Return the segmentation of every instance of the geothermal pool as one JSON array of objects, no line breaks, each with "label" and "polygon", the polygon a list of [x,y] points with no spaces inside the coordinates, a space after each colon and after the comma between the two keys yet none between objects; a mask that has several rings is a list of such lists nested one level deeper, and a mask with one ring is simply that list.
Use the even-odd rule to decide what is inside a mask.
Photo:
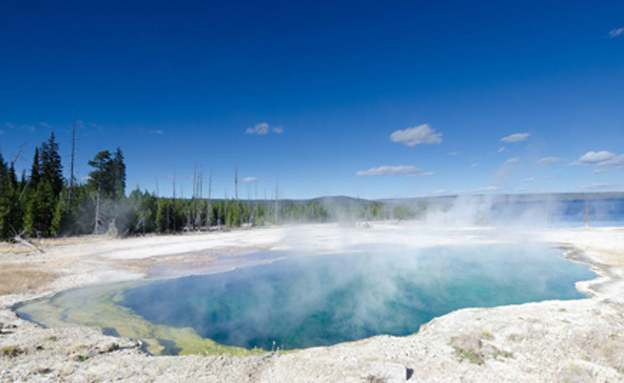
[{"label": "geothermal pool", "polygon": [[561,251],[538,245],[481,245],[456,247],[450,246],[419,249],[395,248],[370,248],[345,254],[294,256],[268,264],[208,275],[86,288],[65,292],[48,299],[18,308],[18,314],[51,327],[79,324],[103,327],[107,333],[145,340],[149,351],[158,354],[180,354],[210,352],[244,353],[250,349],[294,349],[329,345],[384,334],[401,336],[417,332],[420,326],[434,318],[462,308],[487,307],[556,299],[578,299],[584,296],[575,289],[575,282],[596,277],[587,266],[563,260]]}]

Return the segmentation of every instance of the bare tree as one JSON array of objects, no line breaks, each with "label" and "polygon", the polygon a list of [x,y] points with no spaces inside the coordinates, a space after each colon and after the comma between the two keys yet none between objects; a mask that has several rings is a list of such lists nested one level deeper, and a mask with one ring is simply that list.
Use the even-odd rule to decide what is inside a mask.
[{"label": "bare tree", "polygon": [[238,166],[236,163],[235,168],[234,180],[235,192],[235,198],[237,204],[238,202],[239,197],[238,194]]},{"label": "bare tree", "polygon": [[275,222],[276,226],[278,224],[279,216],[279,195],[278,186],[278,182],[276,179],[275,196]]},{"label": "bare tree", "polygon": [[98,187],[96,198],[96,205],[94,221],[94,234],[99,234],[99,230],[101,218],[100,209],[100,188]]},{"label": "bare tree", "polygon": [[209,230],[211,225],[210,219],[211,221],[212,211],[212,203],[211,199],[212,183],[212,170],[210,170],[209,179],[208,194],[208,198],[206,216],[206,225]]},{"label": "bare tree", "polygon": [[69,212],[71,207],[71,203],[72,195],[74,184],[74,173],[75,151],[75,144],[76,122],[76,114],[74,110],[73,126],[72,129],[72,145],[71,149],[70,170],[70,174],[68,194],[67,208],[67,212]]}]

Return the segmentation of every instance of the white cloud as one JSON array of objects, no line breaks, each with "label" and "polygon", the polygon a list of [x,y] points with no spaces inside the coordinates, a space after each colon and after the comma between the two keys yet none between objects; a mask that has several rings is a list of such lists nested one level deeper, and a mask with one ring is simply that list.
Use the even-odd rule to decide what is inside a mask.
[{"label": "white cloud", "polygon": [[53,127],[49,124],[45,122],[40,122],[39,125],[45,128],[51,128]]},{"label": "white cloud", "polygon": [[543,157],[545,158],[541,158],[538,162],[541,164],[552,164],[557,163],[561,161],[561,158],[557,157]]},{"label": "white cloud", "polygon": [[507,160],[504,164],[504,166],[515,164],[520,162],[520,159],[516,157],[515,157]]},{"label": "white cloud", "polygon": [[5,124],[5,128],[11,130],[26,130],[32,133],[36,130],[35,126],[31,125],[25,125],[27,124],[20,125],[13,123],[9,122]]},{"label": "white cloud", "polygon": [[460,152],[456,152],[458,151],[454,152],[450,152],[449,155],[452,156],[456,156],[460,154]]},{"label": "white cloud", "polygon": [[513,143],[525,141],[529,136],[531,134],[527,133],[516,133],[510,135],[506,137],[502,137],[500,141],[505,142]]},{"label": "white cloud", "polygon": [[473,163],[470,167],[471,169],[476,168],[480,165],[477,163]]},{"label": "white cloud", "polygon": [[419,168],[415,166],[379,166],[368,170],[358,171],[356,173],[357,176],[380,176],[385,175],[392,176],[403,175],[412,177],[417,176],[426,176],[433,175],[435,172],[424,172]]},{"label": "white cloud", "polygon": [[611,30],[608,34],[609,38],[614,38],[624,34],[624,27],[620,27],[622,28],[616,28]]},{"label": "white cloud", "polygon": [[435,130],[431,128],[428,124],[421,125],[403,130],[398,130],[392,133],[390,137],[392,142],[401,143],[408,146],[413,147],[420,144],[438,144],[442,142],[442,133],[435,133]]},{"label": "white cloud", "polygon": [[253,128],[247,128],[246,133],[246,134],[250,134],[265,135],[269,133],[269,125],[266,123],[256,123]]},{"label": "white cloud", "polygon": [[247,134],[266,135],[270,133],[281,134],[285,131],[282,126],[277,126],[271,127],[267,122],[262,122],[254,125],[254,127],[247,128],[245,133]]},{"label": "white cloud", "polygon": [[162,135],[165,133],[161,130],[154,130],[150,131],[150,134]]},{"label": "white cloud", "polygon": [[243,183],[247,183],[258,182],[263,181],[263,179],[256,177],[245,177],[238,180]]},{"label": "white cloud", "polygon": [[619,188],[623,186],[624,186],[624,184],[622,183],[594,183],[580,187],[583,189],[590,190],[599,190],[610,189]]},{"label": "white cloud", "polygon": [[604,162],[615,159],[617,155],[608,151],[601,151],[599,152],[589,151],[578,159],[577,161],[571,163],[571,165],[592,165],[604,163]]},{"label": "white cloud", "polygon": [[619,155],[617,156],[612,158],[608,160],[598,163],[599,166],[623,167],[624,167],[624,155]]},{"label": "white cloud", "polygon": [[607,170],[603,169],[597,169],[593,171],[593,174],[602,174],[607,173]]},{"label": "white cloud", "polygon": [[502,153],[507,151],[509,150],[505,147],[502,147],[498,149],[497,152],[498,153]]},{"label": "white cloud", "polygon": [[523,182],[528,183],[537,181],[536,180],[536,179],[532,177],[527,178],[523,179]]}]

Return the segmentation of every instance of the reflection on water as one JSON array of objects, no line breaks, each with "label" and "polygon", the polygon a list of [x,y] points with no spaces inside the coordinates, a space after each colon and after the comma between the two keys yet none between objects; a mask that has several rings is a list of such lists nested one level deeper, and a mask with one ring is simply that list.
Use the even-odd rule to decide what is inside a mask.
[{"label": "reflection on water", "polygon": [[[48,301],[39,303],[40,307],[24,306],[20,312],[32,315],[35,320],[52,326],[69,322],[114,328],[120,335],[151,340],[153,352],[176,353],[190,353],[198,350],[240,352],[240,348],[229,348],[222,345],[251,349],[257,347],[269,350],[277,346],[289,349],[326,345],[361,339],[380,334],[405,335],[417,332],[420,326],[435,317],[466,307],[488,307],[553,299],[574,299],[583,297],[574,287],[576,281],[594,278],[587,266],[566,261],[560,258],[561,251],[535,246],[489,246],[443,247],[415,250],[400,249],[337,255],[300,257],[214,275],[198,276],[121,286],[69,292]],[[117,317],[104,324],[106,315]],[[85,301],[82,305],[73,305],[79,298]]]}]

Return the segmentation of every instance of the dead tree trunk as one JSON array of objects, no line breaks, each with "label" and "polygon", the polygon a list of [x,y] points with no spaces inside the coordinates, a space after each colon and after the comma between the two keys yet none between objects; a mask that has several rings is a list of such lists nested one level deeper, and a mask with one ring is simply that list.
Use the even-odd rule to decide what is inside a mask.
[{"label": "dead tree trunk", "polygon": [[14,236],[13,240],[21,244],[34,249],[38,251],[40,253],[45,253],[42,249],[33,244],[21,237],[21,234],[18,234]]},{"label": "dead tree trunk", "polygon": [[96,199],[96,204],[94,224],[94,234],[99,234],[100,222],[100,189],[98,188]]},{"label": "dead tree trunk", "polygon": [[73,127],[72,130],[72,145],[71,149],[70,172],[70,176],[68,194],[67,208],[67,212],[69,212],[71,208],[72,193],[74,185],[74,173],[75,151],[75,143],[76,121],[76,115],[74,111]]}]

